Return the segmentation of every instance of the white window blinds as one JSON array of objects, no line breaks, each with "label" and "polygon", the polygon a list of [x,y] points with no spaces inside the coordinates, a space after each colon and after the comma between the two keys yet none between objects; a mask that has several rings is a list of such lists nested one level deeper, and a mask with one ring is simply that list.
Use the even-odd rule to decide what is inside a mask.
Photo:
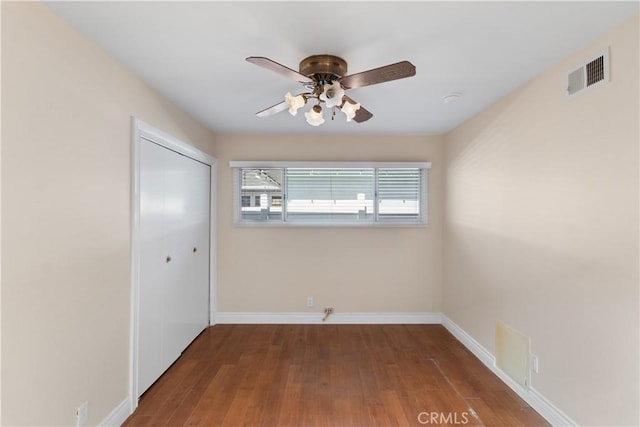
[{"label": "white window blinds", "polygon": [[378,219],[381,221],[419,221],[421,212],[424,208],[421,206],[422,198],[422,170],[418,168],[380,168],[378,171]]},{"label": "white window blinds", "polygon": [[348,222],[373,221],[373,205],[375,188],[374,183],[374,169],[352,168],[329,169],[319,168],[286,168],[287,184],[286,204],[287,208],[287,221],[344,221]]},{"label": "white window blinds", "polygon": [[247,225],[361,225],[365,226],[386,225],[425,225],[427,221],[427,173],[430,163],[364,163],[286,162],[230,162],[234,172],[234,207],[236,224]]}]

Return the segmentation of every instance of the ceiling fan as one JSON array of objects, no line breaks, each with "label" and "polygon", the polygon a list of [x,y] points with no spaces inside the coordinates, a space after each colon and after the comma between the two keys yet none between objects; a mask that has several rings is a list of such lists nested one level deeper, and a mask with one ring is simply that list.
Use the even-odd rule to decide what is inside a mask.
[{"label": "ceiling fan", "polygon": [[284,101],[256,113],[257,117],[267,117],[288,109],[291,115],[295,116],[299,108],[304,107],[308,100],[313,99],[318,102],[305,115],[306,121],[313,126],[318,126],[324,123],[322,104],[327,108],[332,110],[332,120],[335,115],[335,109],[340,109],[345,115],[347,121],[364,122],[370,119],[374,115],[344,93],[348,90],[414,76],[416,72],[415,66],[407,60],[347,76],[347,64],[345,60],[333,55],[324,54],[310,56],[302,60],[299,64],[299,71],[294,70],[265,57],[247,57],[247,61],[296,80],[304,86],[306,90],[294,96],[288,91]]}]

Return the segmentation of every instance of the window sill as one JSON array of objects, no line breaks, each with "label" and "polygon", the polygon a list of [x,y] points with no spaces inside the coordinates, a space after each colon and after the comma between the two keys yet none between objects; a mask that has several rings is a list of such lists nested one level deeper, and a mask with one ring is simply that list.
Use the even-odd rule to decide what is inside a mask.
[{"label": "window sill", "polygon": [[311,222],[287,222],[247,221],[242,221],[233,223],[233,227],[246,228],[427,228],[429,224],[425,222],[388,223],[381,222],[375,223],[363,223],[353,222],[333,223]]}]

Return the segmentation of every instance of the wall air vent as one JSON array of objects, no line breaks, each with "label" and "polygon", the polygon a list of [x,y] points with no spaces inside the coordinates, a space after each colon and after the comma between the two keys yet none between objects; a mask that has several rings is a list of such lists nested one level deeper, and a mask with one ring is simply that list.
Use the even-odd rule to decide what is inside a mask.
[{"label": "wall air vent", "polygon": [[504,372],[526,389],[530,388],[530,357],[531,341],[529,337],[499,321],[497,321],[495,331],[495,366]]},{"label": "wall air vent", "polygon": [[567,94],[571,96],[584,90],[609,81],[609,47],[607,49],[571,71],[567,77]]}]

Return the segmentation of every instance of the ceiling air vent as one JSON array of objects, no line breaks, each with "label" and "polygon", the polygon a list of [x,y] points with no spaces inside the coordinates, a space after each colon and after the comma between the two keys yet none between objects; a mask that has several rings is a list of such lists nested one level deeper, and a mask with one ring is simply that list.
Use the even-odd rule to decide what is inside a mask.
[{"label": "ceiling air vent", "polygon": [[567,90],[569,96],[573,95],[587,88],[593,87],[609,81],[609,49],[607,49],[576,68],[568,74],[567,79],[568,83]]}]

